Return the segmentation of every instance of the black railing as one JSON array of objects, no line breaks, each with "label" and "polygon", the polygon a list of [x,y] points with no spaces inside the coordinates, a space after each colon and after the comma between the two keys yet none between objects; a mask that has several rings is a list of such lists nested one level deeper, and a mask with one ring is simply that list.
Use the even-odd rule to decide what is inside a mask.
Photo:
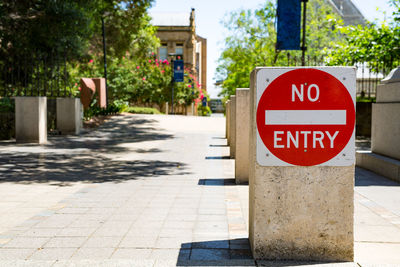
[{"label": "black railing", "polygon": [[[353,65],[356,67],[356,93],[358,97],[368,98],[372,98],[376,97],[376,91],[377,87],[382,79],[387,76],[392,69],[400,65],[400,60],[394,60],[393,58],[389,58],[389,59],[383,62],[373,62],[372,67],[366,63],[357,63]],[[307,56],[305,62],[307,66],[326,66],[325,61],[323,57],[311,56]],[[286,62],[281,65],[285,66],[301,66],[301,56],[294,56],[288,53],[285,60]]]},{"label": "black railing", "polygon": [[52,54],[30,54],[32,55],[11,57],[0,60],[0,97],[27,96],[37,96],[62,97],[71,96],[71,90],[68,89],[71,85],[70,78],[67,68],[67,59],[66,55]]}]

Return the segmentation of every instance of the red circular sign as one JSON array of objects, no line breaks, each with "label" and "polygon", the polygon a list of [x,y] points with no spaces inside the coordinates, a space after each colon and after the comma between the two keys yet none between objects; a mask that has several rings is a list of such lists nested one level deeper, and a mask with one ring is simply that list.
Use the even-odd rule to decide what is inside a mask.
[{"label": "red circular sign", "polygon": [[309,166],[321,164],[333,158],[341,152],[348,142],[353,134],[355,122],[355,110],[352,98],[345,86],[335,77],[321,70],[304,68],[286,72],[275,79],[265,89],[258,103],[256,118],[257,122],[258,132],[263,142],[270,152],[281,160],[290,164],[302,166]]}]

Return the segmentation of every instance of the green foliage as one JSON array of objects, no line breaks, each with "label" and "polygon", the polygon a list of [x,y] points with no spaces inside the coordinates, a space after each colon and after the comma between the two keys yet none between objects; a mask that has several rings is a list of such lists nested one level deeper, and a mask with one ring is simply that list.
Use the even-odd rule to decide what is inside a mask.
[{"label": "green foliage", "polygon": [[137,114],[162,114],[162,113],[158,111],[158,110],[154,108],[144,107],[128,107],[125,111],[125,112]]},{"label": "green foliage", "polygon": [[201,116],[209,116],[213,113],[212,112],[209,106],[207,106],[199,105],[197,109],[198,110],[198,114]]},{"label": "green foliage", "polygon": [[12,113],[15,111],[15,103],[12,99],[8,98],[0,98],[0,112],[5,113],[9,112]]},{"label": "green foliage", "polygon": [[[286,52],[275,50],[276,38],[276,31],[275,26],[276,14],[275,1],[267,0],[263,6],[255,10],[241,10],[231,13],[228,20],[223,23],[229,32],[229,36],[225,40],[225,47],[219,59],[219,64],[217,68],[217,80],[223,80],[221,95],[226,97],[233,94],[236,88],[245,88],[249,87],[250,79],[250,72],[257,66],[287,66],[288,62]],[[329,47],[333,41],[340,37],[333,29],[341,23],[329,4],[322,0],[309,0],[307,7],[307,55],[313,57],[321,55],[321,51],[323,47]],[[294,56],[299,56],[301,52],[297,51],[290,54]]]},{"label": "green foliage", "polygon": [[91,104],[91,105],[88,109],[84,110],[84,119],[89,121],[92,117],[101,115],[105,116],[106,115],[111,115],[118,114],[124,111],[128,108],[126,102],[120,101],[115,101],[111,103],[108,104],[107,108],[99,108],[95,99]]},{"label": "green foliage", "polygon": [[336,30],[345,37],[340,41],[331,49],[325,49],[326,55],[327,53],[326,61],[328,65],[353,65],[360,62],[365,63],[375,72],[387,72],[399,65],[400,61],[400,25],[395,23],[389,24],[385,22],[379,25],[375,23],[368,23],[364,26],[360,25],[354,26],[341,27]]},{"label": "green foliage", "polygon": [[374,103],[376,102],[376,98],[374,97],[368,98],[360,96],[359,95],[356,99],[356,102],[370,102]]}]

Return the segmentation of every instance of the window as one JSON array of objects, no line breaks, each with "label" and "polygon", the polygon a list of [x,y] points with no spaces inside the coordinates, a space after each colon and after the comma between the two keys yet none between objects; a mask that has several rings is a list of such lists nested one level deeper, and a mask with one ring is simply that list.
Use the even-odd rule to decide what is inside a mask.
[{"label": "window", "polygon": [[162,60],[166,60],[168,59],[167,44],[162,44],[160,48],[159,49],[159,59]]},{"label": "window", "polygon": [[178,55],[183,56],[183,44],[180,43],[179,45],[177,42],[175,50],[175,54]]}]

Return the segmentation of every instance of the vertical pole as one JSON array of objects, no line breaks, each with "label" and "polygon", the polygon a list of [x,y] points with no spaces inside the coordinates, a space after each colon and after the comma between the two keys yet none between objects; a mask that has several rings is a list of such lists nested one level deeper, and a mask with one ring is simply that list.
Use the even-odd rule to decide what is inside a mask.
[{"label": "vertical pole", "polygon": [[172,70],[172,86],[171,101],[171,113],[173,116],[174,112],[174,83],[175,85],[174,76],[174,62],[173,58],[171,62]]},{"label": "vertical pole", "polygon": [[103,47],[104,65],[104,75],[105,81],[106,99],[106,104],[108,107],[108,95],[107,78],[107,69],[106,52],[106,47],[105,36],[105,32],[104,19],[102,15],[101,19],[102,23],[102,31],[103,43]]},{"label": "vertical pole", "polygon": [[305,53],[307,48],[306,47],[306,13],[306,9],[307,1],[309,0],[301,0],[303,4],[303,12],[302,29],[302,48],[301,46],[302,52],[302,66],[305,66]]}]

